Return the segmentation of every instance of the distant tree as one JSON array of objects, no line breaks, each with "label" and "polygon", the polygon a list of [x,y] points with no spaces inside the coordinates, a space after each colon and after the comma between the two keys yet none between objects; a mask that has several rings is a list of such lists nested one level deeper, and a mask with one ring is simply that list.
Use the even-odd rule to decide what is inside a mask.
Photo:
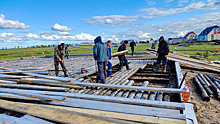
[{"label": "distant tree", "polygon": [[19,49],[19,46],[17,46],[17,49]]}]

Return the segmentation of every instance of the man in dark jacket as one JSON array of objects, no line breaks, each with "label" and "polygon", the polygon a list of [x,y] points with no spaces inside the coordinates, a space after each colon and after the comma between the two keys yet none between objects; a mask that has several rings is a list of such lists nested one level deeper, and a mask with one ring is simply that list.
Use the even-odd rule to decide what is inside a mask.
[{"label": "man in dark jacket", "polygon": [[[129,70],[130,70],[127,59],[126,60],[125,53],[124,55],[118,56],[120,63],[119,68],[118,66],[118,71],[121,70],[121,69],[125,63],[126,66],[126,69]],[[126,39],[123,44],[119,47],[117,52],[118,52],[126,50],[126,46],[128,45],[128,41]]]},{"label": "man in dark jacket", "polygon": [[134,46],[136,46],[136,44],[133,39],[131,43],[130,42],[130,47],[132,51],[132,57],[134,53]]},{"label": "man in dark jacket", "polygon": [[64,63],[63,59],[64,61],[64,56],[65,52],[64,43],[60,43],[62,44],[58,45],[58,47],[55,47],[54,52],[54,59],[55,73],[57,77],[59,73],[59,62],[63,70],[65,78],[66,77],[68,77],[66,68],[65,67]]},{"label": "man in dark jacket", "polygon": [[93,48],[93,55],[95,60],[97,60],[98,69],[98,73],[101,79],[101,83],[104,83],[102,84],[106,83],[107,71],[107,69],[106,68],[109,56],[109,53],[107,45],[103,43],[100,36],[99,36],[94,40],[95,44]]},{"label": "man in dark jacket", "polygon": [[156,67],[156,70],[154,71],[158,72],[159,70],[160,64],[162,59],[163,68],[163,72],[166,72],[167,62],[167,58],[169,51],[169,47],[167,42],[165,41],[163,36],[162,35],[159,39],[159,45],[158,50],[156,56],[158,55]]}]

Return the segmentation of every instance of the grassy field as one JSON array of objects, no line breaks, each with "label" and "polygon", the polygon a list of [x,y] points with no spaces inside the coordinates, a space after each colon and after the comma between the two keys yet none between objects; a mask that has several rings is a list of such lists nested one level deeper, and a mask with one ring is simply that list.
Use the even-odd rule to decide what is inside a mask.
[{"label": "grassy field", "polygon": [[[42,56],[44,51],[44,53],[47,53],[47,55],[53,55],[54,48],[52,47],[46,47],[44,48],[32,48],[14,49],[6,49],[0,50],[0,60],[7,59],[19,58],[24,57],[38,56]],[[178,47],[178,45],[170,45],[169,47],[171,51],[174,51],[176,46],[177,50],[212,50],[213,51],[220,50],[220,46],[218,45],[213,45],[209,43],[193,43],[195,44],[190,44],[190,46],[188,47]],[[92,49],[84,49],[80,48],[70,47],[71,52],[68,54],[92,54]],[[150,48],[151,46],[151,44],[137,44],[137,47],[135,48],[135,52],[141,52],[146,51],[146,48]],[[180,51],[180,53],[182,53],[190,55],[196,55],[198,54],[196,53],[200,51]],[[217,56],[210,56],[205,59],[214,60],[220,60],[220,55],[215,55]],[[118,47],[112,47],[112,51],[113,53],[117,51]],[[204,51],[202,53],[202,51],[199,53],[203,55],[207,53]],[[86,47],[92,48],[94,46],[83,46]],[[130,50],[130,47],[128,45],[127,50],[131,51]],[[211,53],[209,52],[209,54],[213,54]],[[157,46],[156,47],[157,49]]]}]

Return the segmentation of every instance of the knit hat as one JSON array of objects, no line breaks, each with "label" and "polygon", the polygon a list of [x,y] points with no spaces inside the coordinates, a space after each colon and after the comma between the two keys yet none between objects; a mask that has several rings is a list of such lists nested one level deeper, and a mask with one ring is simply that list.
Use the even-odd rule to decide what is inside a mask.
[{"label": "knit hat", "polygon": [[108,39],[107,44],[111,44],[112,43],[110,39],[109,41]]},{"label": "knit hat", "polygon": [[95,38],[94,41],[95,44],[99,42],[102,42],[101,37],[102,36],[99,36]]}]

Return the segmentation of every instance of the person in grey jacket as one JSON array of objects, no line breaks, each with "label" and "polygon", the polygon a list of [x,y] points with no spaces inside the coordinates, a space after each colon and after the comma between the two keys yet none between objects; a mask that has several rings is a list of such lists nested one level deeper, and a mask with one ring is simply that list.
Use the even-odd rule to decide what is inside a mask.
[{"label": "person in grey jacket", "polygon": [[94,40],[95,44],[93,48],[93,55],[95,60],[97,60],[98,69],[98,73],[101,79],[101,83],[104,83],[102,84],[106,83],[107,71],[106,67],[107,67],[108,58],[110,57],[109,54],[108,48],[106,44],[103,43],[100,36],[99,36]]},{"label": "person in grey jacket", "polygon": [[156,67],[156,70],[153,71],[158,72],[159,70],[160,64],[162,59],[163,68],[163,72],[166,72],[167,62],[167,58],[169,51],[169,47],[167,42],[165,41],[163,36],[162,35],[159,39],[159,45],[158,50],[156,54],[156,57],[158,55]]}]

